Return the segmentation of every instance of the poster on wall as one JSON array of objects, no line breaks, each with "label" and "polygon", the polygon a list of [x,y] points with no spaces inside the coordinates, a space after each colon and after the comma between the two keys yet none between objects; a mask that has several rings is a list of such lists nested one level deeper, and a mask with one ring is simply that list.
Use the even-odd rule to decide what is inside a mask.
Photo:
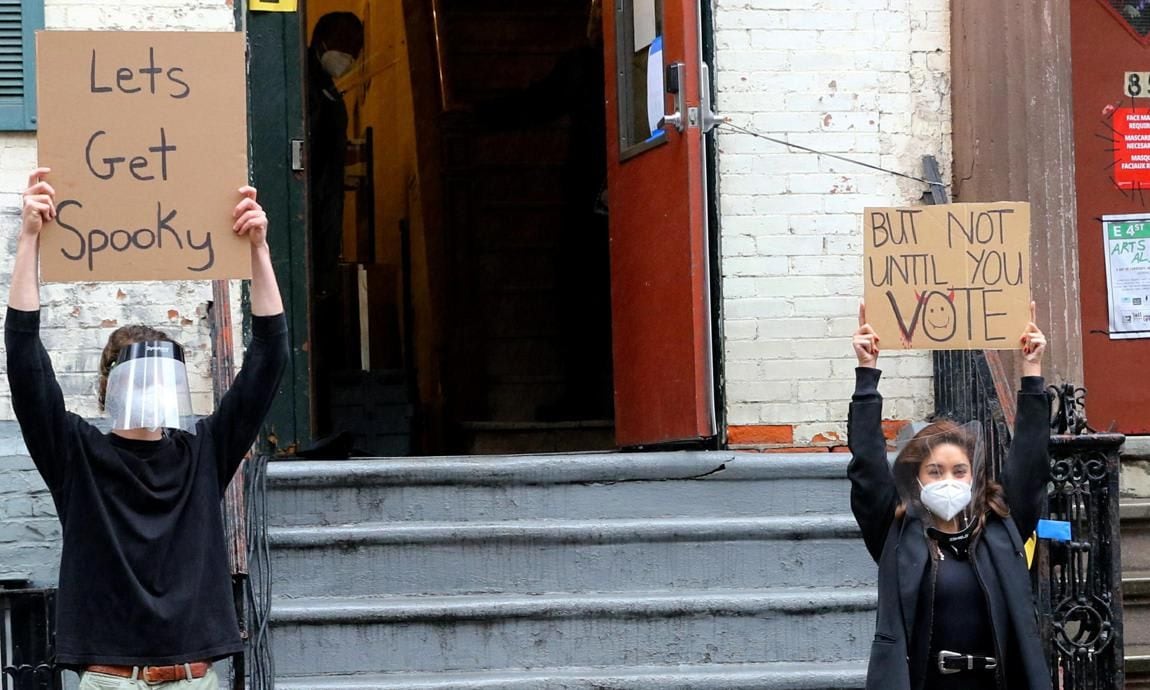
[{"label": "poster on wall", "polygon": [[1102,217],[1109,323],[1109,336],[1111,340],[1150,338],[1150,214],[1125,214],[1121,215],[1106,215]]},{"label": "poster on wall", "polygon": [[868,208],[864,210],[864,295],[868,320],[889,348],[950,350],[961,349],[1020,349],[1019,337],[1030,320],[1031,271],[1029,246],[1030,230],[1030,206],[1024,202],[995,203],[968,203],[897,208]]},{"label": "poster on wall", "polygon": [[248,181],[245,42],[240,32],[146,32],[46,31],[37,33],[38,125],[38,164],[53,169],[47,178],[56,190],[57,217],[42,235],[41,270],[44,281],[63,282],[245,278],[250,276],[250,241],[233,233],[233,210],[240,199],[238,189]]},{"label": "poster on wall", "polygon": [[1150,107],[1122,107],[1114,109],[1111,118],[1114,164],[1112,171],[1114,184],[1121,189],[1150,189]]}]

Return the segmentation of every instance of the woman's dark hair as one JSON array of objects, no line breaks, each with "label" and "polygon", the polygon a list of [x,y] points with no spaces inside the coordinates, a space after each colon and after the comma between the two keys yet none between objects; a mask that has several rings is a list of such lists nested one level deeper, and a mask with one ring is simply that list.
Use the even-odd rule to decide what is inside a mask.
[{"label": "woman's dark hair", "polygon": [[[918,432],[897,455],[892,472],[902,500],[896,510],[896,518],[904,517],[907,509],[906,497],[913,497],[917,502],[920,491],[918,480],[921,464],[932,456],[933,449],[941,445],[954,445],[961,449],[971,463],[971,472],[986,473],[986,467],[974,467],[978,438],[967,429],[951,420],[940,420],[930,424]],[[971,507],[978,523],[976,530],[980,531],[985,524],[986,515],[989,509],[1001,517],[1009,516],[1009,509],[1006,503],[1004,491],[1000,484],[987,478],[974,476],[974,491],[971,501]]]},{"label": "woman's dark hair", "polygon": [[131,325],[118,328],[110,335],[101,355],[99,371],[100,375],[98,386],[98,399],[100,410],[104,411],[108,378],[112,368],[119,356],[120,352],[124,347],[135,343],[149,341],[173,341],[168,335],[156,329],[142,325]]}]

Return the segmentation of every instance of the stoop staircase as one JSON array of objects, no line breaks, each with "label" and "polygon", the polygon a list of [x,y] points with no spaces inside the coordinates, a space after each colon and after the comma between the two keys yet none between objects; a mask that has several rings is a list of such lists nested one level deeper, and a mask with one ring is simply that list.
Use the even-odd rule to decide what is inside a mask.
[{"label": "stoop staircase", "polygon": [[1122,452],[1121,496],[1119,509],[1121,534],[1123,616],[1123,639],[1125,659],[1125,686],[1127,690],[1150,689],[1150,437],[1128,436]]},{"label": "stoop staircase", "polygon": [[1120,513],[1122,536],[1123,600],[1125,667],[1126,689],[1150,688],[1150,500],[1137,498],[1125,498],[1121,500]]},{"label": "stoop staircase", "polygon": [[867,555],[849,510],[846,456],[683,452],[667,453],[408,458],[272,463],[269,468],[269,535],[273,581],[272,636],[277,688],[288,690],[604,688],[802,689],[862,687],[873,628],[876,568]]}]

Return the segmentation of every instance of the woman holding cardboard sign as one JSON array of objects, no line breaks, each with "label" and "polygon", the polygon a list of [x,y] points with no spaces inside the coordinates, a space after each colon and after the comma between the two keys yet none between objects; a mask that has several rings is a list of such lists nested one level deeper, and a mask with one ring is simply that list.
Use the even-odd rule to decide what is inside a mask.
[{"label": "woman holding cardboard sign", "polygon": [[110,415],[112,432],[106,434],[64,408],[64,398],[39,335],[40,305],[37,269],[40,233],[55,217],[54,190],[46,180],[48,169],[34,170],[23,196],[23,218],[11,280],[5,338],[12,402],[28,451],[51,492],[63,529],[55,642],[57,664],[82,672],[80,689],[156,687],[215,689],[219,684],[210,662],[243,650],[234,609],[220,510],[222,492],[255,439],[273,397],[288,356],[286,322],[266,239],[268,221],[251,186],[239,189],[233,231],[251,238],[253,337],[241,371],[213,414],[196,422],[192,417],[182,349],[164,333],[143,325],[121,327],[111,335],[101,358],[100,403]]},{"label": "woman holding cardboard sign", "polygon": [[978,425],[937,421],[920,430],[900,450],[892,467],[888,462],[877,365],[880,337],[866,321],[865,306],[861,305],[853,345],[859,364],[849,417],[851,504],[868,550],[879,566],[877,630],[872,644],[866,687],[870,690],[1049,690],[1051,686],[1040,637],[1022,539],[1036,528],[1049,475],[1048,440],[1048,403],[1040,370],[1046,339],[1035,323],[1031,304],[1031,321],[1021,336],[1022,377],[1014,437],[999,483],[988,478]]}]

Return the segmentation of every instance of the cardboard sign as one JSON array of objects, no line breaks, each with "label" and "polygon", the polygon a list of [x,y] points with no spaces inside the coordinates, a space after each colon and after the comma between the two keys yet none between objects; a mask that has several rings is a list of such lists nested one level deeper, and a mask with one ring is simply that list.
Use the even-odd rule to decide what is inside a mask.
[{"label": "cardboard sign", "polygon": [[52,169],[47,179],[56,190],[57,219],[45,228],[41,241],[41,272],[44,280],[53,282],[250,278],[250,242],[232,232],[232,211],[241,198],[237,191],[248,180],[244,36],[237,32],[111,32],[55,31],[37,33],[39,163]]},{"label": "cardboard sign", "polygon": [[1150,108],[1123,107],[1114,110],[1112,116],[1112,135],[1115,163],[1112,169],[1113,182],[1121,189],[1150,189]]},{"label": "cardboard sign", "polygon": [[1029,320],[1031,274],[1029,244],[1029,203],[1006,202],[993,204],[960,204],[897,208],[869,208],[864,210],[864,275],[867,318],[881,338],[880,347],[914,349],[1020,349],[1019,339]]}]

